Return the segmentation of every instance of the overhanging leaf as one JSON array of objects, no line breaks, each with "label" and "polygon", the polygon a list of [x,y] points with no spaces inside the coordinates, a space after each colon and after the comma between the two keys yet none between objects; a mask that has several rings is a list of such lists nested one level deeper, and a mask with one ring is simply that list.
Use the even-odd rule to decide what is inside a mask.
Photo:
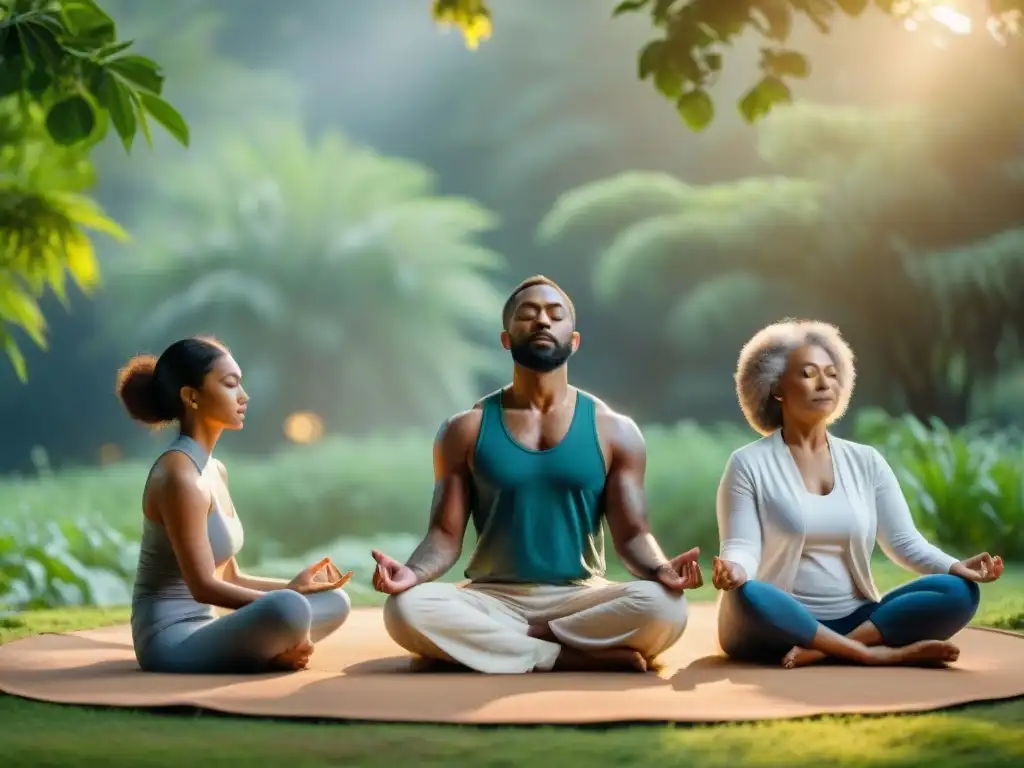
[{"label": "overhanging leaf", "polygon": [[712,122],[714,115],[714,105],[708,93],[702,89],[696,89],[683,94],[677,102],[677,110],[684,121],[693,131],[702,131]]},{"label": "overhanging leaf", "polygon": [[106,72],[102,72],[97,90],[97,95],[101,104],[108,112],[126,151],[130,151],[137,128],[137,123],[134,103],[131,93],[125,85],[115,77]]},{"label": "overhanging leaf", "polygon": [[641,51],[638,58],[638,76],[642,80],[663,68],[666,56],[667,46],[665,40],[655,40],[648,43]]},{"label": "overhanging leaf", "polygon": [[62,100],[53,105],[48,112],[46,119],[46,126],[51,136],[56,143],[62,146],[70,146],[86,140],[91,136],[96,124],[96,119],[92,106],[84,97],[76,95]]},{"label": "overhanging leaf", "polygon": [[767,75],[745,94],[740,102],[739,108],[742,116],[749,123],[755,123],[769,114],[776,105],[790,103],[792,98],[789,87],[780,79],[773,75]]},{"label": "overhanging leaf", "polygon": [[870,0],[835,0],[838,7],[851,17],[857,17],[865,10]]},{"label": "overhanging leaf", "polygon": [[636,11],[642,8],[650,2],[650,0],[623,0],[612,10],[612,16],[616,17],[624,13]]},{"label": "overhanging leaf", "polygon": [[810,73],[810,66],[806,56],[796,51],[776,49],[762,49],[761,67],[765,72],[780,78],[786,77],[807,78]]},{"label": "overhanging leaf", "polygon": [[113,19],[93,0],[65,0],[61,4],[62,15],[68,28],[75,37],[95,48],[100,48],[114,42],[116,37],[116,25]]},{"label": "overhanging leaf", "polygon": [[158,65],[152,60],[140,55],[133,54],[118,57],[105,62],[106,68],[136,87],[150,92],[158,96],[162,91],[165,79]]},{"label": "overhanging leaf", "polygon": [[23,383],[27,382],[27,366],[23,355],[14,338],[0,327],[0,343],[2,343],[4,350],[19,380]]},{"label": "overhanging leaf", "polygon": [[140,91],[138,96],[145,110],[176,139],[186,147],[190,142],[190,133],[188,125],[180,114],[166,101],[154,94]]}]

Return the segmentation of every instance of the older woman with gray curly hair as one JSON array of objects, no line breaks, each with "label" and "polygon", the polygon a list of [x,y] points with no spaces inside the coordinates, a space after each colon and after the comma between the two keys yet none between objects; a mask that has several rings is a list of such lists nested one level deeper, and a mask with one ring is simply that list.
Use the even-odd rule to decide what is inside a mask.
[{"label": "older woman with gray curly hair", "polygon": [[[718,491],[717,510],[721,549],[713,564],[713,585],[723,591],[719,613],[719,644],[732,659],[780,664],[788,668],[806,665],[828,656],[854,663],[883,665],[955,662],[960,650],[948,640],[968,624],[979,605],[979,583],[997,579],[1003,571],[1002,559],[985,553],[960,561],[929,543],[916,528],[894,473],[877,449],[833,436],[827,428],[842,416],[850,402],[856,375],[853,354],[836,327],[820,322],[787,320],[762,329],[742,349],[735,378],[740,406],[749,424],[763,437],[732,453]],[[878,593],[869,566],[876,539],[887,556],[907,570],[924,575],[882,596]]]}]

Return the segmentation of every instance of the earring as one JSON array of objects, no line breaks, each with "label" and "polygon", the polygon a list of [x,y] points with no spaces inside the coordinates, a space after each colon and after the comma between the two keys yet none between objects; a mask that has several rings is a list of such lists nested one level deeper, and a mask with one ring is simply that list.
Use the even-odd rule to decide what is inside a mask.
[{"label": "earring", "polygon": [[197,403],[194,401],[192,401],[191,404],[190,403],[192,409],[197,409],[198,407]]}]

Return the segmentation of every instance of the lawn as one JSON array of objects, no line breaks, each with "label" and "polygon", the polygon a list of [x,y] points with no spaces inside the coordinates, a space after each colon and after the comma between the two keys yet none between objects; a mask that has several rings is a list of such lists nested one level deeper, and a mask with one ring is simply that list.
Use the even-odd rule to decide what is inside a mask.
[{"label": "lawn", "polygon": [[[643,726],[600,729],[492,728],[280,722],[195,713],[182,716],[49,705],[0,695],[0,764],[7,766],[168,766],[191,759],[205,766],[390,766],[473,766],[479,768],[526,765],[595,766],[812,766],[994,766],[1024,766],[1024,700],[924,715],[871,717],[840,717],[772,723],[713,726]],[[127,608],[108,609],[68,609],[30,613],[0,623],[0,643],[44,631],[64,631],[126,622]],[[1024,630],[1024,566],[1009,567],[1001,581],[983,588],[983,600],[976,624]],[[896,585],[909,576],[887,564],[878,563],[875,576],[883,589]],[[715,591],[708,586],[693,595],[694,599],[714,599]]]}]

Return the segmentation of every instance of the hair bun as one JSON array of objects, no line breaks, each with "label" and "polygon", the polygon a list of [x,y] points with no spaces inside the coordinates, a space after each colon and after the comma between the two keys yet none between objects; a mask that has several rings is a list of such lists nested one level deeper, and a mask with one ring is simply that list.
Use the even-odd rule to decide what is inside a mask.
[{"label": "hair bun", "polygon": [[169,412],[163,401],[155,376],[157,358],[151,355],[137,355],[129,360],[118,372],[116,392],[132,419],[146,424],[157,425],[174,420],[174,414]]}]

